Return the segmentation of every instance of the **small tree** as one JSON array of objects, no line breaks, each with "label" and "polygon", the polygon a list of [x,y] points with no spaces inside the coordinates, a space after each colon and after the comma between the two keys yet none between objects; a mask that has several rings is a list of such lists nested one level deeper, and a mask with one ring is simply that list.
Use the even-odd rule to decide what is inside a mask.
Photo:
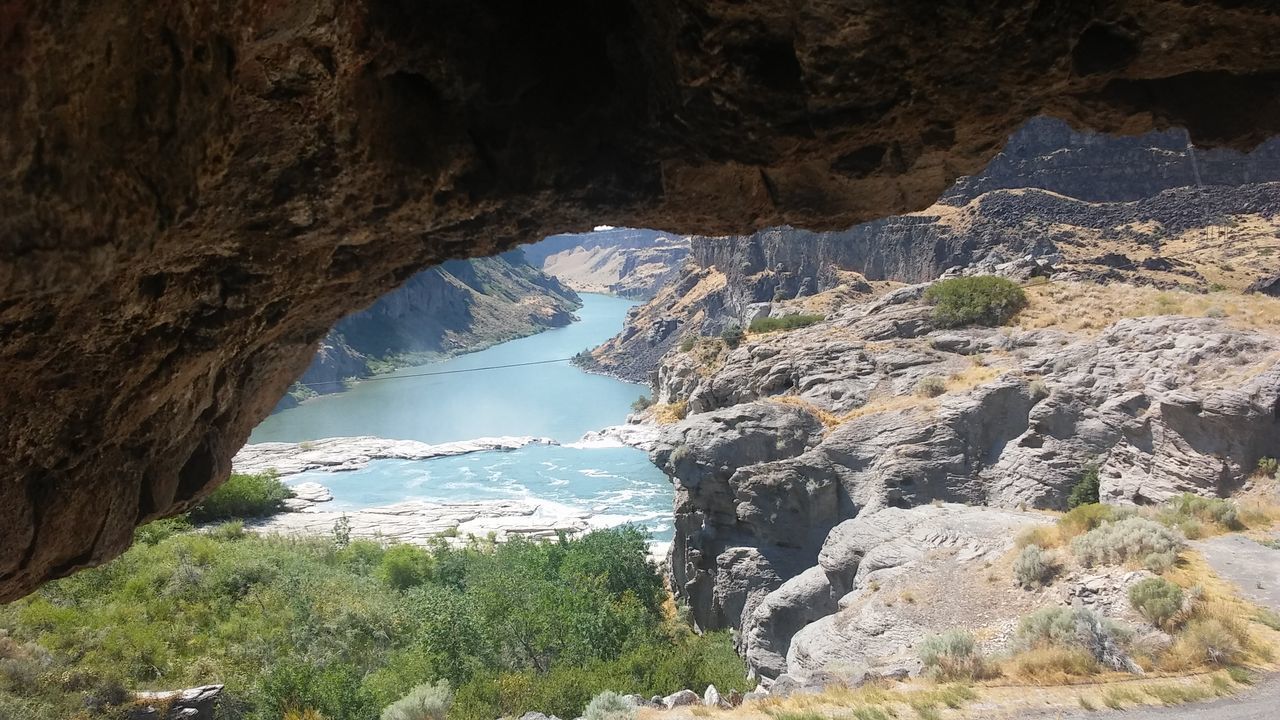
[{"label": "small tree", "polygon": [[631,405],[631,409],[635,412],[640,412],[650,407],[653,403],[652,399],[648,396],[644,395],[640,395]]},{"label": "small tree", "polygon": [[728,348],[733,349],[739,346],[745,336],[743,331],[739,325],[730,325],[723,330],[721,334],[722,339]]},{"label": "small tree", "polygon": [[1070,510],[1083,505],[1100,503],[1100,486],[1099,469],[1097,463],[1089,463],[1084,466],[1079,480],[1073,487],[1069,495],[1067,505]]},{"label": "small tree", "polygon": [[947,279],[936,282],[925,291],[924,300],[934,306],[933,318],[938,327],[951,328],[972,325],[997,326],[1005,324],[1020,310],[1027,305],[1027,298],[1022,288],[1009,279],[996,276],[973,276]]},{"label": "small tree", "polygon": [[407,694],[382,710],[379,720],[445,720],[448,710],[452,703],[453,695],[447,681],[442,680],[435,684],[425,682],[415,687]]}]

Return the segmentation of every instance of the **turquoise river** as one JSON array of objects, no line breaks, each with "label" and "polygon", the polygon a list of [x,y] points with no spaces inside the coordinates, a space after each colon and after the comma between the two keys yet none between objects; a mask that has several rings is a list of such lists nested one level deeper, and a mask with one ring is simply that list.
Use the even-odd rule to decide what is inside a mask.
[{"label": "turquoise river", "polygon": [[655,540],[669,539],[672,490],[668,480],[641,451],[630,448],[576,446],[583,433],[623,422],[631,404],[647,387],[583,372],[566,361],[464,372],[453,371],[562,359],[600,343],[620,330],[631,301],[584,293],[578,322],[441,362],[407,368],[358,383],[345,392],[319,397],[271,416],[254,430],[249,442],[298,442],[329,437],[363,435],[437,443],[495,436],[541,436],[564,443],[558,446],[535,445],[509,452],[486,452],[420,461],[380,460],[359,471],[332,473],[319,471],[290,476],[288,483],[319,482],[333,491],[333,509],[354,510],[412,500],[443,502],[514,499],[546,501],[585,510],[604,522],[634,522],[650,529]]}]

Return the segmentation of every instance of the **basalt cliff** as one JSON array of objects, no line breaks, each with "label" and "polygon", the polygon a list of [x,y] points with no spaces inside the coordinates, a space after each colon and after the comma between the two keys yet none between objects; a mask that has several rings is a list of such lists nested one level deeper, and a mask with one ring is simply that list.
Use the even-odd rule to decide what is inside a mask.
[{"label": "basalt cliff", "polygon": [[342,390],[348,380],[366,377],[381,369],[461,352],[479,350],[491,345],[570,323],[581,301],[573,290],[527,263],[520,250],[489,257],[447,262],[411,277],[405,284],[377,300],[373,305],[340,321],[322,342],[310,366],[276,408],[287,408],[308,397]]},{"label": "basalt cliff", "polygon": [[649,299],[676,277],[689,253],[688,238],[650,230],[623,228],[606,228],[587,233],[554,235],[522,249],[529,262],[578,291],[603,293],[638,299]]}]

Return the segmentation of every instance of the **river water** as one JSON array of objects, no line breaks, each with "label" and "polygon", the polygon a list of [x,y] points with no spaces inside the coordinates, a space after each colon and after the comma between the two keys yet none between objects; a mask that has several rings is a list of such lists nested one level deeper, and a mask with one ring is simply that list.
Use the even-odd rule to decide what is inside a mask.
[{"label": "river water", "polygon": [[632,521],[649,529],[656,541],[670,538],[672,489],[668,479],[638,450],[622,447],[588,447],[573,445],[585,432],[624,422],[631,403],[649,388],[583,372],[567,362],[471,371],[476,368],[565,359],[618,333],[632,301],[584,293],[578,322],[445,361],[407,368],[358,383],[345,392],[319,397],[269,417],[251,434],[250,443],[275,441],[298,442],[336,436],[372,436],[437,443],[497,436],[546,436],[566,445],[528,447],[508,452],[487,452],[421,461],[380,460],[359,471],[332,473],[319,471],[290,476],[287,483],[320,482],[334,493],[333,510],[355,510],[413,500],[456,502],[483,500],[536,500],[590,512],[600,524]]}]

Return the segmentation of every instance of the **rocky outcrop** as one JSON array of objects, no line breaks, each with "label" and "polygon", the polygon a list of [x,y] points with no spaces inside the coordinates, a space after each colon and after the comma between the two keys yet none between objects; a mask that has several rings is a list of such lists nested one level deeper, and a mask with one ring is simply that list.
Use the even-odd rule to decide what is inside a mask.
[{"label": "rocky outcrop", "polygon": [[602,293],[637,299],[649,299],[676,277],[689,252],[688,238],[650,230],[623,228],[606,228],[587,233],[554,235],[522,249],[529,262],[578,291]]},{"label": "rocky outcrop", "polygon": [[[983,593],[967,593],[963,583],[952,584],[954,593],[938,606],[916,612],[912,606],[941,600],[925,596],[925,585],[940,589],[947,581],[940,574],[978,573],[980,566],[993,564],[1011,548],[1018,531],[1048,521],[1037,514],[948,505],[904,509],[892,508],[866,513],[835,526],[824,543],[816,565],[771,592],[744,623],[742,635],[746,661],[755,674],[772,681],[786,673],[790,681],[858,684],[867,677],[915,674],[920,667],[912,648],[927,635],[958,624],[975,630],[993,624],[1016,622],[1017,613],[1035,605],[1031,597],[1010,604],[990,602],[991,593],[1009,594],[1006,587],[994,587]],[[915,585],[915,595],[902,595]]]},{"label": "rocky outcrop", "polygon": [[1068,124],[1053,118],[1035,118],[1022,127],[980,173],[959,179],[938,201],[943,204],[962,206],[983,194],[998,189],[1037,188],[1089,202],[1111,203],[1141,200],[1174,188],[1208,186],[1237,186],[1280,181],[1280,139],[1271,139],[1247,154],[1228,150],[1195,148],[1182,130],[1170,130],[1133,137],[1116,137],[1074,130]]},{"label": "rocky outcrop", "polygon": [[372,375],[371,363],[381,367],[408,364],[439,356],[477,350],[548,328],[566,326],[582,303],[573,290],[528,264],[518,250],[491,257],[450,261],[416,275],[366,309],[342,319],[324,339],[311,364],[277,409],[291,406],[299,398],[342,391],[347,381]]},{"label": "rocky outcrop", "polygon": [[[1125,319],[1097,332],[1020,328],[936,330],[928,307],[919,304],[923,286],[910,286],[843,309],[821,323],[793,331],[751,337],[712,368],[699,367],[688,352],[671,353],[659,371],[658,400],[685,403],[689,417],[667,428],[651,458],[671,476],[676,487],[673,586],[702,628],[734,627],[744,650],[750,645],[748,620],[767,606],[771,592],[789,610],[770,621],[777,628],[757,653],[759,667],[777,670],[787,652],[777,639],[830,610],[848,589],[843,577],[815,570],[831,531],[842,522],[894,508],[920,507],[938,501],[1004,508],[1060,508],[1089,463],[1099,462],[1102,495],[1109,503],[1150,505],[1182,492],[1222,496],[1242,487],[1257,461],[1280,442],[1280,365],[1275,354],[1280,338],[1274,331],[1235,328],[1225,319],[1158,316]],[[934,399],[917,391],[927,377],[946,388]]]},{"label": "rocky outcrop", "polygon": [[551,12],[533,4],[373,2],[167,3],[107,0],[91,4],[6,3],[0,25],[0,320],[0,362],[9,380],[1,407],[0,456],[7,460],[0,494],[0,601],[25,594],[41,582],[112,558],[130,543],[135,525],[189,508],[227,476],[232,455],[307,365],[331,324],[432,265],[451,258],[486,255],[556,232],[586,229],[600,223],[727,235],[783,224],[833,229],[926,206],[958,175],[977,172],[1024,120],[1045,112],[1094,129],[1130,133],[1185,124],[1195,142],[1249,148],[1280,129],[1278,18],[1268,2],[1188,3],[1172,0],[1117,0],[1087,5],[1022,1],[959,11],[926,4],[860,0],[854,3],[583,2]]},{"label": "rocky outcrop", "polygon": [[135,693],[135,706],[126,713],[127,720],[214,720],[215,711],[224,687],[220,684],[203,686],[177,691],[152,691]]},{"label": "rocky outcrop", "polygon": [[556,441],[546,438],[524,436],[483,438],[437,444],[430,444],[409,440],[397,440],[375,437],[335,437],[297,443],[271,442],[245,445],[233,458],[233,467],[237,472],[248,473],[275,472],[283,477],[313,470],[321,470],[333,472],[358,470],[367,466],[370,461],[380,459],[423,460],[478,452],[515,450],[530,445],[557,445]]}]

